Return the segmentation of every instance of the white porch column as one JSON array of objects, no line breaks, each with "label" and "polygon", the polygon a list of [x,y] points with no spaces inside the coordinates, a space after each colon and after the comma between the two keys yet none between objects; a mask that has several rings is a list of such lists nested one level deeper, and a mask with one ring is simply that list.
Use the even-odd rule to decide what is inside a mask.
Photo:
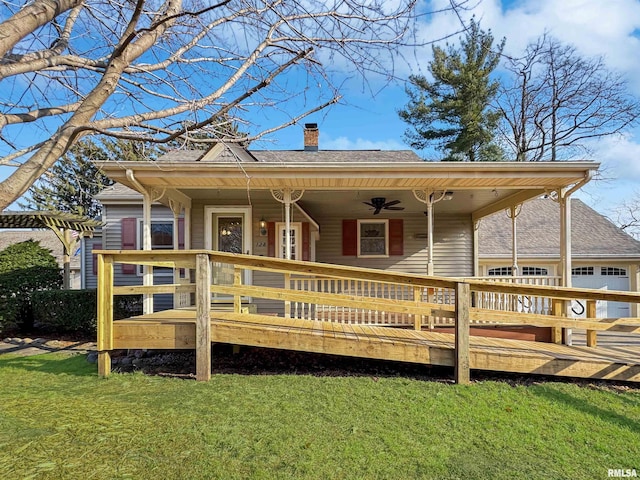
[{"label": "white porch column", "polygon": [[476,277],[481,275],[479,263],[479,232],[480,220],[478,220],[473,223],[473,272]]},{"label": "white porch column", "polygon": [[572,284],[571,276],[572,266],[571,258],[572,254],[571,243],[571,197],[563,191],[558,191],[558,202],[560,206],[560,217],[561,263],[562,286],[571,288]]},{"label": "white porch column", "polygon": [[[150,194],[144,192],[143,197],[143,250],[147,251],[152,249],[151,230],[151,203],[152,203]],[[152,294],[143,294],[143,313],[148,314],[153,313],[154,309],[153,296]],[[143,286],[153,286],[153,268],[147,265],[143,265]]]},{"label": "white porch column", "polygon": [[427,234],[428,238],[427,247],[427,275],[432,276],[434,275],[434,263],[433,259],[434,255],[433,238],[434,223],[433,214],[433,205],[438,202],[446,198],[451,198],[451,192],[448,197],[446,189],[436,192],[430,188],[425,190],[414,190],[413,193],[415,198],[419,201],[426,204],[427,209],[425,213],[427,217]]},{"label": "white porch column", "polygon": [[[182,209],[182,205],[178,202],[172,201],[174,200],[169,200],[169,206],[173,214],[172,234],[173,244],[173,250],[179,250],[179,216]],[[173,284],[180,284],[180,268],[174,268],[173,275]],[[180,306],[180,293],[174,293],[173,298],[173,304],[174,308],[178,308]]]},{"label": "white porch column", "polygon": [[[557,191],[558,202],[560,206],[561,265],[561,279],[563,287],[572,287],[572,272],[571,225],[571,200],[570,193],[563,189]],[[572,345],[572,329],[564,329],[563,342],[568,345]],[[571,316],[571,302],[567,301],[565,304],[565,313],[567,317]]]},{"label": "white porch column", "polygon": [[[126,170],[126,174],[127,178],[143,196],[143,233],[142,238],[143,244],[142,249],[146,251],[152,249],[151,230],[151,206],[153,202],[158,200],[165,194],[165,189],[159,192],[152,189],[148,190],[136,179],[133,170]],[[153,313],[154,309],[153,294],[143,294],[143,314]],[[153,286],[153,268],[144,264],[143,269],[143,286]]]},{"label": "white porch column", "polygon": [[428,198],[426,203],[427,207],[427,233],[428,237],[427,260],[427,275],[432,276],[434,275],[433,254],[433,209],[432,194],[430,194]]},{"label": "white porch column", "polygon": [[512,276],[518,276],[519,272],[518,261],[517,244],[518,246],[517,237],[517,218],[521,211],[522,204],[517,205],[513,205],[508,209],[508,215],[511,220],[512,226]]},{"label": "white porch column", "polygon": [[289,260],[291,259],[291,250],[292,250],[290,233],[291,227],[291,217],[290,219],[291,211],[291,193],[290,189],[284,189],[285,221],[285,258]]},{"label": "white porch column", "polygon": [[272,197],[279,202],[284,204],[285,208],[285,258],[290,260],[292,255],[291,234],[291,204],[299,201],[304,193],[304,190],[292,190],[288,188],[278,190],[271,190]]},{"label": "white porch column", "polygon": [[[185,250],[191,249],[191,234],[190,236],[191,228],[191,207],[185,205],[184,212],[184,246]],[[188,275],[188,269],[187,272]]]}]

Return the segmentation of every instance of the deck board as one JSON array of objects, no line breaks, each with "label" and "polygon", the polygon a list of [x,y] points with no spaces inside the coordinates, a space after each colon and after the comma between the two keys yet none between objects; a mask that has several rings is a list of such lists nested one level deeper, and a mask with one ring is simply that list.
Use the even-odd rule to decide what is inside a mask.
[{"label": "deck board", "polygon": [[[315,320],[290,319],[274,316],[228,312],[212,312],[212,341],[233,344],[392,360],[435,365],[454,366],[454,335],[427,330],[417,331],[413,329],[375,326]],[[470,360],[472,369],[631,381],[640,382],[640,343],[619,345],[611,342],[595,348],[579,345],[571,346],[520,340],[470,336]],[[191,309],[178,309],[130,318],[114,322],[114,348],[195,348],[195,311]]]}]

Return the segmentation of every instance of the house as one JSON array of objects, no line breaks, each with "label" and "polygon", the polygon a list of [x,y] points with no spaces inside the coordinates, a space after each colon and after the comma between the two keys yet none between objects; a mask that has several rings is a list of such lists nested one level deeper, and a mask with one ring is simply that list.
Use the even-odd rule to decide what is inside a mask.
[{"label": "house", "polygon": [[[4,249],[10,245],[30,240],[38,242],[41,247],[51,251],[61,269],[64,267],[64,248],[62,243],[56,234],[50,229],[35,230],[15,229],[5,229],[0,231],[0,250]],[[77,289],[81,287],[81,250],[76,250],[70,258],[70,288]]]},{"label": "house", "polygon": [[[590,179],[599,164],[591,162],[508,163],[426,162],[410,151],[328,151],[320,149],[317,124],[306,124],[304,131],[304,149],[288,151],[247,150],[238,145],[218,143],[207,151],[173,151],[154,162],[104,162],[99,165],[116,184],[97,196],[104,206],[102,238],[92,240],[91,248],[118,249],[208,249],[441,276],[467,277],[479,274],[477,222],[490,215],[554,191],[561,199],[558,215],[567,226],[567,198]],[[159,284],[180,281],[161,269],[154,271],[133,265],[121,265],[115,269],[115,284]],[[262,286],[282,285],[282,275],[245,271],[243,282]],[[253,299],[257,311],[282,313],[282,302]],[[145,311],[171,307],[171,296],[145,299]],[[88,254],[86,287],[94,286],[92,259]],[[569,251],[569,233],[565,228],[559,240],[563,252]],[[561,263],[565,272],[571,259],[563,254]],[[217,272],[220,282],[226,274],[222,265]]]},{"label": "house", "polygon": [[[513,226],[510,211],[499,212],[482,219],[479,226],[479,275],[490,277],[510,275],[559,279],[561,267],[559,203],[550,198],[538,198],[525,203],[516,212],[516,253],[514,257]],[[638,291],[638,281],[640,258],[640,242],[621,230],[610,221],[578,199],[572,199],[571,204],[571,286],[575,287],[629,291]],[[600,316],[610,318],[635,316],[628,303],[609,302]],[[584,313],[578,305],[574,312],[578,317]]]}]

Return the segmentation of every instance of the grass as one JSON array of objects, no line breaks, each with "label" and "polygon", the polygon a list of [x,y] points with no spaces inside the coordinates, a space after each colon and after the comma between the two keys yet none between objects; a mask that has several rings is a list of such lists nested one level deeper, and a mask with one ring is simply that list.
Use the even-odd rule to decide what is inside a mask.
[{"label": "grass", "polygon": [[568,383],[541,383],[515,386],[499,381],[483,381],[464,386],[399,377],[331,377],[300,375],[215,375],[209,383],[139,374],[114,374],[107,379],[97,378],[95,365],[88,364],[83,356],[49,354],[30,357],[0,356],[0,478],[76,479],[212,479],[384,479],[431,478],[508,479],[519,478],[580,479],[607,478],[608,468],[636,468],[640,473],[640,390],[586,386]]}]

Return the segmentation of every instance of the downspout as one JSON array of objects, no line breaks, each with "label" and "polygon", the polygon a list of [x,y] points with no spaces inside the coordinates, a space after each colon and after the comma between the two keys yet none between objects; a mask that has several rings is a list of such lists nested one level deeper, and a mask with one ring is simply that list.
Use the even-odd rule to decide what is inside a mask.
[{"label": "downspout", "polygon": [[[151,232],[150,228],[151,220],[151,195],[140,183],[135,177],[132,170],[126,169],[126,176],[127,178],[143,196],[143,251],[151,250]],[[154,309],[153,300],[153,295],[143,294],[143,314],[152,314]],[[143,265],[143,286],[153,286],[153,274],[149,265]]]}]

